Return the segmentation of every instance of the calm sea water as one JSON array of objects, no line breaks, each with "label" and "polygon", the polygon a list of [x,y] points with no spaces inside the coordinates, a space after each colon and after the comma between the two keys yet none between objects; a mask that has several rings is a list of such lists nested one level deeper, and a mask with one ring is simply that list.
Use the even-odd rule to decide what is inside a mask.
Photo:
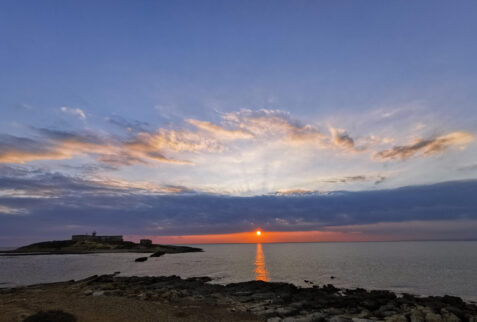
[{"label": "calm sea water", "polygon": [[144,255],[132,254],[49,255],[41,256],[0,256],[0,287],[6,287],[84,278],[96,274],[112,273],[119,270],[122,275],[178,275],[183,277],[200,276],[211,276],[215,283],[229,283],[256,279],[287,282],[306,287],[305,279],[321,285],[331,283],[339,287],[360,287],[370,289],[386,289],[423,295],[442,295],[447,294],[460,296],[469,300],[477,300],[477,242],[380,242],[378,243],[317,243],[201,245],[205,252],[197,253],[167,255],[157,258],[149,258],[148,262],[136,263],[133,259]]}]

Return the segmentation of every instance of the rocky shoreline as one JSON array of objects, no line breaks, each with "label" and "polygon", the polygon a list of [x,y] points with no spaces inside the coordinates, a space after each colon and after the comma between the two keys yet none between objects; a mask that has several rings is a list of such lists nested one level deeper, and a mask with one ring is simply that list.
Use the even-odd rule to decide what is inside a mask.
[{"label": "rocky shoreline", "polygon": [[286,283],[255,281],[236,283],[226,285],[210,284],[210,277],[199,277],[184,279],[177,276],[157,277],[124,277],[113,274],[110,275],[93,276],[83,280],[60,283],[36,285],[20,288],[0,289],[0,299],[33,289],[46,290],[51,287],[61,287],[82,297],[101,298],[122,298],[150,303],[159,303],[176,307],[221,307],[240,318],[233,320],[254,319],[272,322],[289,321],[367,322],[372,321],[407,322],[420,322],[431,321],[455,322],[462,321],[477,322],[477,306],[473,303],[467,303],[458,297],[448,296],[419,297],[407,294],[399,295],[389,291],[369,291],[362,289],[339,289],[330,284],[305,288]]}]

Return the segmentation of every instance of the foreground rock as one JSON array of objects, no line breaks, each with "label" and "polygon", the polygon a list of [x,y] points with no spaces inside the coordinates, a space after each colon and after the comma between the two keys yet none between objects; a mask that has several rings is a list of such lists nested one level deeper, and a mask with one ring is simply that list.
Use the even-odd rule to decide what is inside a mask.
[{"label": "foreground rock", "polygon": [[[81,281],[63,283],[64,287],[75,290],[86,297],[109,298],[125,298],[143,301],[149,303],[164,303],[178,307],[194,305],[217,307],[225,307],[235,314],[251,314],[260,320],[267,320],[271,322],[286,321],[306,321],[361,322],[378,321],[401,322],[438,321],[455,322],[462,321],[477,322],[477,306],[463,301],[459,298],[450,296],[436,297],[418,297],[406,294],[400,296],[388,291],[367,291],[363,289],[338,289],[331,285],[301,288],[285,283],[270,283],[259,281],[254,281],[224,285],[209,284],[210,278],[206,277],[183,279],[176,276],[162,277],[121,277],[113,275],[91,276]],[[21,291],[23,289],[7,289],[0,291],[0,299],[3,294]],[[49,284],[28,287],[43,289],[48,288]]]}]

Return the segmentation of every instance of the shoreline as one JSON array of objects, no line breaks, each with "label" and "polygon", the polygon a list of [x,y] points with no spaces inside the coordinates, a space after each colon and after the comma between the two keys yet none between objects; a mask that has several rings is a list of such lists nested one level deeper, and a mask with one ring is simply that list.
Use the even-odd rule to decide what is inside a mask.
[{"label": "shoreline", "polygon": [[[57,255],[74,255],[97,254],[119,254],[126,253],[149,254],[153,254],[156,252],[152,250],[144,250],[139,249],[135,250],[105,250],[83,251],[58,251],[36,252],[0,252],[0,256],[24,256]],[[202,250],[196,250],[198,251],[176,252],[168,252],[170,253],[165,252],[165,254],[174,254],[192,252],[202,252]]]},{"label": "shoreline", "polygon": [[[176,276],[139,277],[135,276],[125,277],[115,275],[95,275],[82,280],[52,283],[0,289],[0,303],[12,319],[18,307],[16,302],[23,299],[23,309],[27,303],[31,308],[29,313],[34,313],[36,303],[38,307],[65,310],[72,309],[65,303],[52,301],[51,306],[41,302],[49,296],[54,297],[60,294],[68,294],[63,301],[94,302],[99,299],[103,302],[113,301],[121,302],[122,309],[130,309],[135,314],[142,314],[134,308],[139,300],[144,310],[148,309],[174,314],[192,307],[194,312],[189,316],[182,316],[184,321],[201,320],[193,315],[199,310],[208,317],[203,320],[218,319],[233,321],[248,320],[258,320],[274,322],[282,321],[322,321],[343,322],[388,321],[392,322],[419,321],[464,321],[477,322],[477,306],[458,297],[450,296],[418,296],[407,294],[398,294],[386,290],[344,289],[337,288],[330,284],[303,288],[288,283],[255,281],[226,284],[210,284],[211,277],[196,277],[184,279]],[[90,312],[84,309],[80,319],[86,321],[94,319],[98,308],[93,304],[87,304],[92,306]],[[104,314],[114,316],[120,308],[106,306]],[[144,313],[143,319],[153,318],[153,313]],[[182,320],[179,316],[173,320]]]}]

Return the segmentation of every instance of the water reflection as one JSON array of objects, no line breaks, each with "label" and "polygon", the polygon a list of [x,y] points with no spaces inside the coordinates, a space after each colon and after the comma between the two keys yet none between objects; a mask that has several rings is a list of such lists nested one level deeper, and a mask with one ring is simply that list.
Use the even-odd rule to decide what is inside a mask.
[{"label": "water reflection", "polygon": [[257,245],[255,263],[255,278],[256,280],[269,281],[269,276],[268,272],[266,268],[265,257],[262,249],[262,245],[263,244],[259,243]]}]

